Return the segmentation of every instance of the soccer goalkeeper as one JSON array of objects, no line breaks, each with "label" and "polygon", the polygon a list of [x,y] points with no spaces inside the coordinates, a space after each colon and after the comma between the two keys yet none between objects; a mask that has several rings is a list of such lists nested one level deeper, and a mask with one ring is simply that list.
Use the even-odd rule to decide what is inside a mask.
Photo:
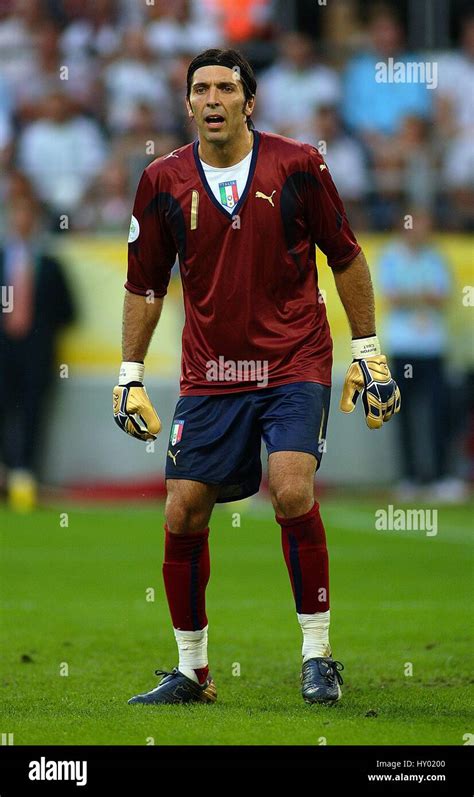
[{"label": "soccer goalkeeper", "polygon": [[376,337],[373,292],[367,263],[346,218],[344,208],[323,158],[311,145],[256,131],[250,119],[255,106],[256,81],[250,65],[234,50],[207,50],[190,62],[187,79],[186,107],[198,130],[198,140],[152,162],[143,173],[137,191],[130,230],[123,330],[123,360],[114,394],[114,417],[120,428],[140,440],[153,439],[162,426],[144,386],[144,360],[163,305],[173,265],[178,254],[186,315],[183,333],[180,393],[172,423],[166,465],[167,493],[163,576],[179,657],[177,668],[155,671],[162,677],[157,687],[131,698],[128,703],[158,704],[216,700],[216,686],[209,672],[205,594],[210,573],[209,524],[215,502],[240,500],[258,491],[261,479],[260,440],[267,447],[269,488],[303,637],[301,687],[305,702],[327,704],[340,700],[343,664],[333,658],[329,637],[330,611],[328,555],[325,532],[314,490],[314,476],[324,452],[331,384],[332,344],[324,304],[318,301],[315,244],[325,253],[352,330],[352,363],[348,368],[340,406],[344,412],[352,412],[360,393],[368,427],[377,429],[400,409],[400,396]]}]

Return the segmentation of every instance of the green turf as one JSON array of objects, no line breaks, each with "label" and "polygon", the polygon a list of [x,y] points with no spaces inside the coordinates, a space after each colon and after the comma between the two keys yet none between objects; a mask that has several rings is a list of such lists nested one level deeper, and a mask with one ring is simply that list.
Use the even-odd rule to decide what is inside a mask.
[{"label": "green turf", "polygon": [[[156,686],[155,668],[171,669],[178,661],[161,579],[163,509],[69,510],[69,527],[60,527],[61,508],[42,510],[21,518],[1,509],[2,705],[2,732],[14,734],[14,744],[306,744],[437,744],[462,745],[464,734],[473,733],[471,640],[472,562],[469,538],[473,506],[439,508],[438,536],[428,537],[422,532],[381,532],[374,529],[374,511],[384,503],[348,499],[322,502],[331,559],[331,639],[334,657],[345,663],[343,701],[332,708],[305,705],[300,696],[299,683],[301,639],[280,544],[280,534],[270,510],[254,504],[242,507],[240,528],[232,526],[232,512],[241,506],[216,509],[211,528],[211,580],[207,591],[211,670],[218,688],[217,704],[174,707],[128,706],[128,697]],[[155,602],[146,601],[146,589],[155,588]],[[407,661],[413,664],[413,676],[404,675]],[[59,675],[62,662],[68,665],[68,675]]]}]

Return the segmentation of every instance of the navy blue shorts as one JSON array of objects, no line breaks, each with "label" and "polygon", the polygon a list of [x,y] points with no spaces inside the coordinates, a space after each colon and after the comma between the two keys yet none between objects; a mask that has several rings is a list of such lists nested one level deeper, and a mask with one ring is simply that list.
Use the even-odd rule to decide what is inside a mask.
[{"label": "navy blue shorts", "polygon": [[319,466],[324,450],[330,399],[330,387],[314,382],[298,382],[272,388],[211,396],[185,396],[178,399],[171,428],[166,461],[166,478],[185,479],[221,486],[216,502],[239,500],[258,492],[262,476],[261,441],[265,443],[268,455],[276,451],[299,451],[313,454]]}]

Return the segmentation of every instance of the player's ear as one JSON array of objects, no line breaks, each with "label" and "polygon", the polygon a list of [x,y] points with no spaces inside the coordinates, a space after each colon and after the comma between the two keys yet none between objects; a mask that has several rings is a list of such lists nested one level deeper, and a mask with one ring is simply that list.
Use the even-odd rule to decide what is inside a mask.
[{"label": "player's ear", "polygon": [[188,98],[186,98],[186,105],[188,113],[188,115],[190,119],[194,118],[194,113],[192,109],[192,107]]},{"label": "player's ear", "polygon": [[244,115],[248,118],[251,116],[254,110],[255,106],[255,96],[250,97],[252,98],[247,99],[245,104],[244,107]]}]

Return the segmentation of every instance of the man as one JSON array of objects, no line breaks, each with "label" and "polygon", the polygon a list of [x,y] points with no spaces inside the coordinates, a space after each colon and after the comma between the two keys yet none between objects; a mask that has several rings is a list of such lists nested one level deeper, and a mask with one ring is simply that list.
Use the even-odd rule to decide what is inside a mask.
[{"label": "man", "polygon": [[88,189],[105,164],[106,152],[104,141],[98,124],[91,119],[76,113],[70,98],[64,91],[53,90],[42,99],[39,117],[25,127],[19,138],[18,145],[18,159],[21,170],[29,177],[37,193],[50,215],[50,221],[54,229],[60,213],[73,213],[79,206]]},{"label": "man", "polygon": [[[446,372],[446,366],[449,338],[447,311],[452,292],[452,284],[448,262],[432,238],[432,217],[425,208],[409,208],[414,224],[388,244],[381,253],[379,267],[380,289],[387,302],[384,338],[390,354],[396,380],[404,383],[404,409],[398,429],[401,456],[402,478],[397,490],[398,500],[411,500],[423,492],[426,498],[450,501],[462,500],[465,490],[463,482],[449,474],[449,441],[452,436],[452,424],[449,409],[449,384]],[[424,435],[420,415],[420,407],[428,426]]]},{"label": "man", "polygon": [[42,239],[38,203],[31,194],[9,198],[7,231],[0,253],[0,282],[2,299],[0,317],[0,387],[10,409],[2,414],[0,422],[0,447],[3,461],[8,472],[7,486],[9,503],[12,509],[25,512],[33,509],[37,500],[38,457],[46,420],[45,410],[54,378],[55,352],[58,332],[73,321],[75,316],[74,301],[60,262],[49,254]]},{"label": "man", "polygon": [[263,437],[269,456],[269,486],[303,635],[302,693],[307,702],[331,703],[339,699],[342,663],[333,660],[328,634],[329,620],[328,558],[325,533],[314,494],[314,473],[324,449],[329,404],[332,346],[324,305],[318,301],[314,243],[326,253],[352,327],[354,361],[347,375],[342,409],[352,412],[358,393],[362,391],[369,426],[378,427],[399,408],[398,394],[375,336],[373,297],[368,267],[345,217],[344,210],[324,161],[314,147],[254,130],[250,119],[255,103],[256,82],[250,65],[234,50],[206,50],[189,64],[186,107],[197,125],[199,140],[149,164],[140,181],[132,216],[123,328],[123,359],[118,386],[114,390],[114,419],[125,431],[143,440],[154,438],[162,426],[143,385],[145,354],[162,309],[173,262],[178,251],[186,314],[183,343],[180,397],[172,424],[166,470],[167,486],[164,582],[179,653],[179,666],[165,676],[156,688],[132,698],[129,703],[178,703],[216,700],[216,688],[208,670],[205,591],[209,576],[208,524],[215,502],[241,499],[258,491],[261,477],[260,446]]},{"label": "man", "polygon": [[369,49],[356,54],[347,64],[344,77],[344,95],[342,105],[344,112],[344,121],[351,132],[364,141],[370,150],[377,149],[385,140],[399,133],[404,117],[408,115],[414,115],[428,119],[432,116],[433,92],[426,83],[418,80],[390,81],[380,71],[380,64],[399,63],[405,64],[420,60],[420,56],[406,50],[405,33],[397,10],[390,6],[376,4],[369,12]]},{"label": "man", "polygon": [[323,105],[331,104],[338,105],[340,101],[341,90],[339,76],[335,70],[319,62],[317,56],[312,38],[305,33],[292,31],[282,34],[278,40],[278,54],[273,64],[263,72],[259,80],[259,91],[258,114],[263,123],[269,130],[284,135],[295,137],[295,132],[310,126],[314,112]]}]

